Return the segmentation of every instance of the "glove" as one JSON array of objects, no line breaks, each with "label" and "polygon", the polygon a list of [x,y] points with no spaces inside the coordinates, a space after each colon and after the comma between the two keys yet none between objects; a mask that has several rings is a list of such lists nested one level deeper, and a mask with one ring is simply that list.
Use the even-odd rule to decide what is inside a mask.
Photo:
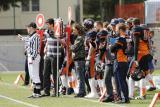
[{"label": "glove", "polygon": [[99,62],[96,66],[96,71],[100,73],[103,73],[105,70],[105,64],[103,62]]},{"label": "glove", "polygon": [[101,72],[101,65],[102,64],[98,63],[96,65],[95,63],[95,68],[96,72]]}]

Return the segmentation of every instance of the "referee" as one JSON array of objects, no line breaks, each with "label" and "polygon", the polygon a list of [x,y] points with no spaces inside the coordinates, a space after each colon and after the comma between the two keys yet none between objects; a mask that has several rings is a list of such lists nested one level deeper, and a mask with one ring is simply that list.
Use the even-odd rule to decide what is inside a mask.
[{"label": "referee", "polygon": [[39,35],[36,33],[36,29],[37,27],[35,23],[33,22],[31,22],[27,27],[27,31],[29,35],[29,40],[28,44],[29,43],[27,51],[28,59],[28,65],[30,78],[32,79],[33,87],[33,94],[27,98],[37,98],[41,96],[40,90],[41,86],[40,88],[41,83],[39,75],[39,67],[40,57],[39,53],[40,43]]}]

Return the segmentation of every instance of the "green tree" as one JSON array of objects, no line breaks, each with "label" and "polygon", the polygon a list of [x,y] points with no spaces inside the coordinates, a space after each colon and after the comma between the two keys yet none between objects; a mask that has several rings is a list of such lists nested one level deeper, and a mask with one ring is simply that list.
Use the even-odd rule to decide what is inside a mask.
[{"label": "green tree", "polygon": [[83,0],[83,5],[84,3],[83,8],[84,6],[83,10],[85,17],[89,17],[96,18],[99,14],[100,13],[99,8],[100,8],[98,4],[99,4],[99,0]]},{"label": "green tree", "polygon": [[84,3],[83,7],[84,5],[83,13],[84,11],[84,18],[88,18],[88,17],[92,18],[96,20],[101,20],[105,21],[110,19],[110,18],[114,16],[114,5],[116,4],[116,0],[84,0],[83,5]]}]

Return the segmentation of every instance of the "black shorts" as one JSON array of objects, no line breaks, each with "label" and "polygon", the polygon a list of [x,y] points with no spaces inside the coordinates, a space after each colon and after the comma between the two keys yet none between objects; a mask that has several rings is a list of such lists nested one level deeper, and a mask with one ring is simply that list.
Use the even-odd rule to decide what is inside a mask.
[{"label": "black shorts", "polygon": [[152,57],[148,54],[144,56],[140,59],[139,64],[140,70],[145,71],[149,70],[149,65],[148,64],[150,60],[150,57]]}]

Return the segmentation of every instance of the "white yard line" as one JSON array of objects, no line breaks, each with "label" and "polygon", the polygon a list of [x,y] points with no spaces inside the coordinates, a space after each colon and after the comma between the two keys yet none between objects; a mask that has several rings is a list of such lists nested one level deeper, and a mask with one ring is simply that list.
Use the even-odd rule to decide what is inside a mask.
[{"label": "white yard line", "polygon": [[[93,100],[92,99],[87,99],[87,98],[79,98],[79,99],[86,100],[86,101],[94,102],[94,103],[100,103],[100,104],[108,105],[108,106],[115,106],[115,107],[128,107],[128,106],[124,106],[124,105],[112,104],[112,103],[100,103],[99,101]],[[71,96],[66,96],[67,97],[73,98]],[[78,99],[78,98],[77,98]],[[97,100],[98,100],[98,99]]]},{"label": "white yard line", "polygon": [[30,104],[30,103],[25,102],[11,98],[6,96],[0,95],[0,98],[3,98],[17,103],[30,107],[38,107],[40,106]]},{"label": "white yard line", "polygon": [[[26,89],[29,90],[29,87],[19,86],[17,84],[17,86],[13,84],[2,82],[0,82],[0,83],[5,85],[8,86],[15,86],[22,89]],[[109,106],[122,107],[129,107],[127,106],[121,105],[109,103],[102,103],[100,104],[108,105]],[[80,98],[80,99],[92,102],[96,103],[100,103],[101,102],[99,102],[95,100],[83,98]],[[72,96],[70,96],[67,95],[63,97],[67,97],[72,98]],[[35,106],[33,107],[37,107],[39,106]],[[1,97],[1,96],[0,95],[0,97]],[[97,98],[97,100],[98,100],[98,99]],[[32,106],[31,105],[31,107],[32,107]]]}]

